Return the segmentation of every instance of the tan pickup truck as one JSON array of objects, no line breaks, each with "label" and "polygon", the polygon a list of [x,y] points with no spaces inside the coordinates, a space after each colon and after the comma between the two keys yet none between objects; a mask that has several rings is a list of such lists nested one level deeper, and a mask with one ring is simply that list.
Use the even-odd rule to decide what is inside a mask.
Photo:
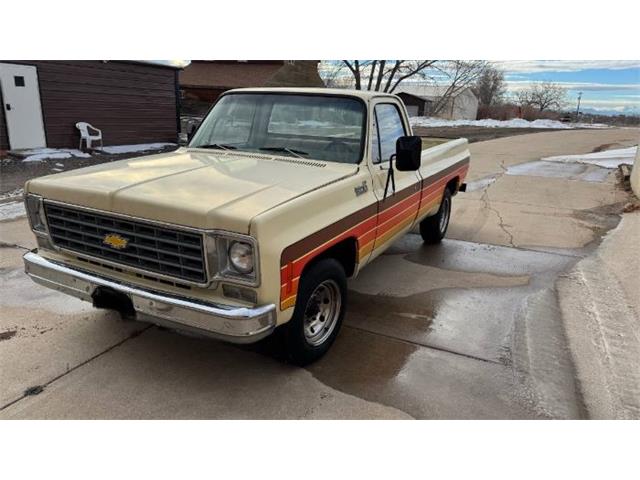
[{"label": "tan pickup truck", "polygon": [[382,93],[325,89],[242,89],[227,92],[215,103],[187,146],[173,152],[123,160],[38,178],[27,182],[25,203],[39,248],[24,255],[25,271],[38,283],[138,319],[240,343],[255,342],[277,331],[291,361],[302,365],[323,356],[337,336],[347,305],[347,281],[416,224],[425,242],[440,242],[448,227],[452,197],[462,190],[469,163],[467,140],[425,140],[412,135],[404,105],[397,96]]}]

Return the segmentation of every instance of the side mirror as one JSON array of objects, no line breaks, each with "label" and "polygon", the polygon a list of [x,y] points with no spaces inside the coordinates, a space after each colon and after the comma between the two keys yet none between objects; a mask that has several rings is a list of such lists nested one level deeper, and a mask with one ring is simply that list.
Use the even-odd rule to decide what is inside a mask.
[{"label": "side mirror", "polygon": [[414,171],[419,169],[421,164],[422,144],[421,136],[402,136],[397,139],[396,144],[396,159],[395,166],[398,171]]}]

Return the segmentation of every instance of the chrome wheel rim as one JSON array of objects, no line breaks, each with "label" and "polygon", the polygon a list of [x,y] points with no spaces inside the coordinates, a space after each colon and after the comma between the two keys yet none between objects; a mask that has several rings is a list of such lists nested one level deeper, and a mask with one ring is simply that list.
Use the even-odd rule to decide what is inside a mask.
[{"label": "chrome wheel rim", "polygon": [[333,280],[328,279],[322,282],[317,286],[309,298],[305,309],[304,320],[304,333],[307,343],[313,346],[319,346],[328,339],[335,328],[340,313],[341,305],[341,292],[337,283]]},{"label": "chrome wheel rim", "polygon": [[447,196],[443,200],[443,208],[439,223],[440,231],[442,234],[446,231],[448,225],[450,213],[450,200]]}]

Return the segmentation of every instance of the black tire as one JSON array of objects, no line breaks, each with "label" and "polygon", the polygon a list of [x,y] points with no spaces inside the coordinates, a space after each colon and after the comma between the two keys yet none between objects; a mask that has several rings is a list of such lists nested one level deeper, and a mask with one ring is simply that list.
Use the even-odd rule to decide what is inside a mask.
[{"label": "black tire", "polygon": [[[346,309],[347,297],[347,289],[346,276],[342,265],[334,259],[323,259],[312,265],[302,276],[292,319],[283,326],[283,338],[288,359],[293,363],[302,366],[306,365],[322,357],[328,350],[337,336],[341,326]],[[330,327],[325,327],[327,319],[321,321],[324,311],[319,308],[317,304],[322,302],[325,298],[322,294],[325,289],[339,295],[339,304],[333,308],[331,316],[331,323]],[[317,331],[318,338],[311,337],[314,324],[321,326]],[[321,335],[322,328],[326,330]],[[320,342],[314,345],[314,341]]]},{"label": "black tire", "polygon": [[445,188],[439,211],[434,215],[423,219],[420,224],[420,233],[424,242],[428,244],[436,244],[441,242],[446,233],[450,219],[452,198],[450,190]]}]

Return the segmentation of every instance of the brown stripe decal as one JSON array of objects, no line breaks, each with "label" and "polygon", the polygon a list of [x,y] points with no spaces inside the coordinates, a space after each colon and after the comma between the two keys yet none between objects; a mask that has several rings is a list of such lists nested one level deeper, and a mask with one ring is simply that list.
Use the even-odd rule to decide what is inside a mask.
[{"label": "brown stripe decal", "polygon": [[372,204],[332,224],[289,246],[283,251],[281,259],[281,266],[299,258],[316,247],[324,243],[365,220],[369,218],[377,213],[377,203]]}]

